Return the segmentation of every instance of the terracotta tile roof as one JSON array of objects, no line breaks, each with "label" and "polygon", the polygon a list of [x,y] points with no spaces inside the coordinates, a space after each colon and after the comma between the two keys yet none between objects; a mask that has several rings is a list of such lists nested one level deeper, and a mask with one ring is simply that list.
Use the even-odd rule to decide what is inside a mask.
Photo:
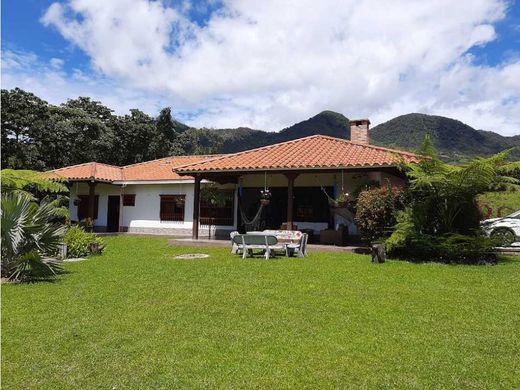
[{"label": "terracotta tile roof", "polygon": [[193,156],[176,156],[129,165],[122,168],[124,180],[130,181],[134,180],[186,180],[191,177],[181,176],[171,170],[171,169],[189,164],[202,162],[219,155],[195,155]]},{"label": "terracotta tile roof", "polygon": [[120,181],[144,181],[167,180],[186,180],[191,178],[188,176],[181,176],[173,172],[172,168],[200,162],[213,158],[220,155],[214,155],[210,156],[204,155],[198,155],[196,156],[175,156],[119,167],[100,163],[92,162],[70,166],[54,170],[52,174],[60,176],[72,181],[94,180],[107,182]]},{"label": "terracotta tile roof", "polygon": [[418,156],[413,153],[370,145],[362,144],[322,135],[315,135],[242,152],[224,155],[174,156],[120,167],[94,162],[86,163],[57,169],[51,172],[72,181],[92,180],[109,182],[118,181],[142,181],[183,180],[190,179],[189,173],[204,172],[237,171],[254,171],[300,169],[332,169],[337,168],[395,166],[399,161],[414,162],[418,161]]},{"label": "terracotta tile roof", "polygon": [[94,162],[80,164],[66,167],[54,170],[53,173],[68,180],[92,180],[110,182],[116,180],[121,180],[122,176],[122,170],[120,167]]},{"label": "terracotta tile roof", "polygon": [[376,146],[357,143],[337,138],[321,135],[311,136],[242,152],[220,156],[203,162],[192,164],[176,169],[179,173],[211,172],[228,171],[251,171],[301,169],[329,169],[340,168],[394,166],[398,164],[401,159],[407,162],[417,162],[419,157],[413,153]]}]

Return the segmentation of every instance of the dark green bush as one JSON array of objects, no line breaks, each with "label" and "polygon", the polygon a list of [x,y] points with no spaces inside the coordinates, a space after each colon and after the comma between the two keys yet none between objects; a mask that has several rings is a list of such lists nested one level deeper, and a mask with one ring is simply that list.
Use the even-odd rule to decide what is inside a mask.
[{"label": "dark green bush", "polygon": [[471,235],[451,234],[446,234],[439,236],[427,234],[412,233],[397,245],[389,245],[387,246],[389,256],[416,261],[431,262],[431,261],[438,262],[456,264],[473,264],[496,263],[497,257],[494,248],[498,245],[497,240],[480,234]]},{"label": "dark green bush", "polygon": [[410,200],[405,211],[397,214],[398,223],[392,234],[386,241],[387,250],[390,256],[419,261],[433,261],[449,263],[462,263],[475,264],[496,262],[497,258],[494,248],[501,243],[482,234],[479,222],[481,216],[477,200],[478,196],[504,184],[514,186],[518,184],[516,179],[507,176],[509,171],[516,168],[518,164],[510,164],[505,160],[511,150],[486,158],[476,158],[464,165],[454,166],[444,163],[437,154],[429,137],[426,137],[420,152],[423,156],[418,163],[405,164],[403,168],[409,179],[408,193]]},{"label": "dark green bush", "polygon": [[92,233],[87,232],[77,225],[74,225],[68,229],[64,237],[64,241],[67,246],[67,257],[72,258],[81,257],[89,255],[93,253],[93,247],[97,247],[96,246],[102,250],[104,246],[103,240],[99,237]]},{"label": "dark green bush", "polygon": [[355,221],[361,234],[363,240],[370,242],[389,236],[396,222],[396,215],[397,211],[404,209],[406,201],[405,191],[400,188],[388,186],[378,188],[374,188],[361,192],[357,199]]}]

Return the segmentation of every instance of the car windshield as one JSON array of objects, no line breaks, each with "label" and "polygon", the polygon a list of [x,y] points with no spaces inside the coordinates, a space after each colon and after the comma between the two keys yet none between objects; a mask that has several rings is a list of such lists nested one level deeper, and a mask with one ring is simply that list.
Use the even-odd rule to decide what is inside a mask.
[{"label": "car windshield", "polygon": [[520,210],[519,210],[515,212],[509,215],[503,218],[511,218],[520,219]]}]

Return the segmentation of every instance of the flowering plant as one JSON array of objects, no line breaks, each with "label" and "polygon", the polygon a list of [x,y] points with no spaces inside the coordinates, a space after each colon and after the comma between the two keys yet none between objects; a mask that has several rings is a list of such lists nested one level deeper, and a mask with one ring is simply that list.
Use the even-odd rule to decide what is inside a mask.
[{"label": "flowering plant", "polygon": [[340,193],[338,197],[336,198],[336,202],[339,203],[344,203],[349,201],[350,199],[350,194],[347,192],[343,193]]},{"label": "flowering plant", "polygon": [[265,189],[260,191],[261,196],[259,197],[262,199],[268,200],[270,199],[272,195],[269,189]]}]

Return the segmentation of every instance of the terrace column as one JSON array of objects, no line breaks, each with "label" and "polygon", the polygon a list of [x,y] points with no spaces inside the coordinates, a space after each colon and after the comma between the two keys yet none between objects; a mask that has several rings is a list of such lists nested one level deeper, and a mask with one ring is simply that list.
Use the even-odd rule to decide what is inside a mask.
[{"label": "terrace column", "polygon": [[121,185],[120,190],[119,209],[119,216],[118,231],[121,232],[123,231],[122,227],[123,223],[123,214],[124,194],[124,185]]},{"label": "terrace column", "polygon": [[294,230],[293,212],[294,204],[294,182],[298,174],[296,173],[286,173],[285,175],[288,181],[287,194],[288,198],[287,205],[287,230]]},{"label": "terrace column", "polygon": [[200,189],[201,177],[198,175],[196,175],[194,185],[194,192],[193,215],[192,239],[198,240],[199,236],[199,221],[200,199]]},{"label": "terrace column", "polygon": [[95,192],[96,182],[92,181],[88,183],[89,188],[88,209],[88,216],[90,219],[92,224],[92,228],[93,230],[95,215],[94,216],[95,209]]}]

